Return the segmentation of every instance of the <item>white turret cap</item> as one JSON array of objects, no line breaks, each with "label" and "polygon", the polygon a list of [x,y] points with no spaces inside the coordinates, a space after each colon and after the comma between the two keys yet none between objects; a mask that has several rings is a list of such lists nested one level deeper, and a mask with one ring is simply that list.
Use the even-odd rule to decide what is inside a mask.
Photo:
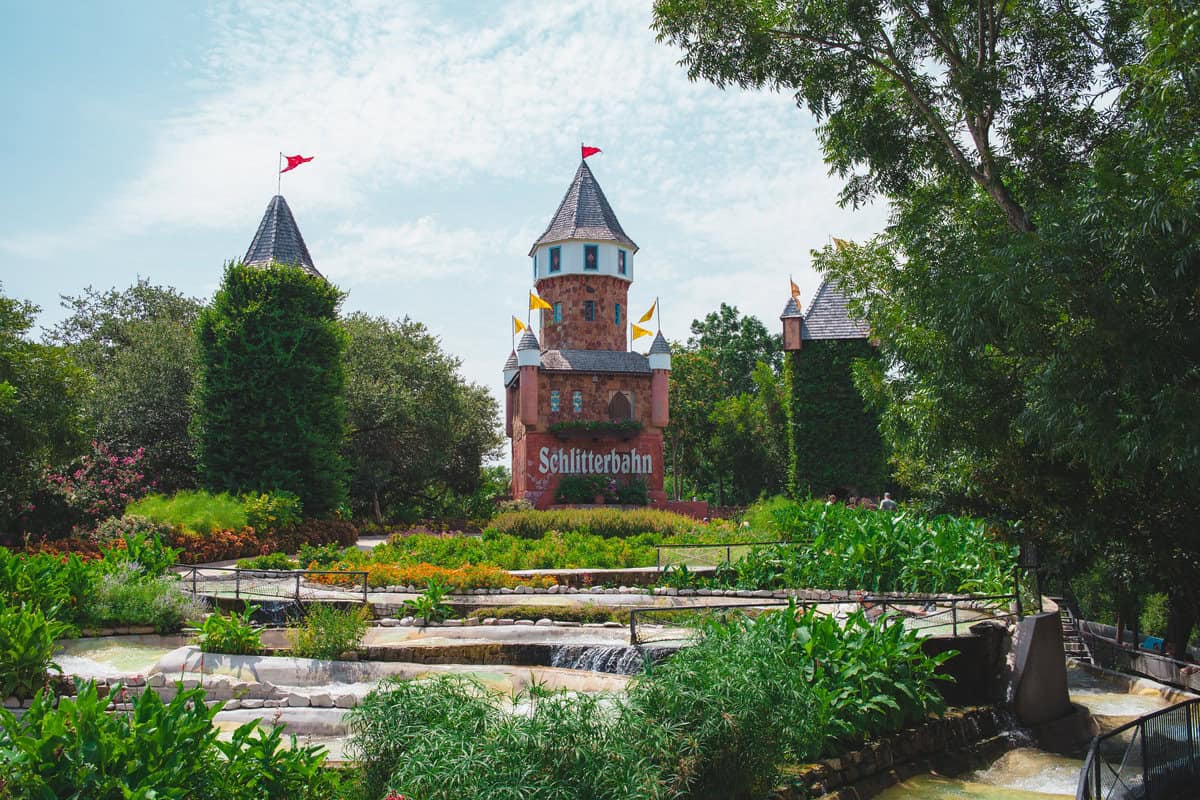
[{"label": "white turret cap", "polygon": [[536,337],[531,330],[527,329],[518,343],[516,351],[517,361],[519,367],[533,366],[540,366],[541,362],[541,350],[540,345]]},{"label": "white turret cap", "polygon": [[670,370],[670,348],[668,343],[659,330],[656,336],[649,351],[648,357],[649,365],[652,370]]}]

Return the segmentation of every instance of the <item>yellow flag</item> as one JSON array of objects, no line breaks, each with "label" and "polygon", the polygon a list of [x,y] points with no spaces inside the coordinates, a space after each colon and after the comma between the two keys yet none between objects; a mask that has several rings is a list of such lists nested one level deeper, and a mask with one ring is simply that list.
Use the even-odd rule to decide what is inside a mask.
[{"label": "yellow flag", "polygon": [[631,323],[632,331],[632,339],[635,340],[643,336],[648,336],[653,334],[653,331],[642,327],[635,323]]},{"label": "yellow flag", "polygon": [[552,310],[552,306],[532,292],[530,292],[529,299],[529,309],[534,310],[539,309]]},{"label": "yellow flag", "polygon": [[843,250],[847,247],[849,243],[845,240],[836,237],[832,237],[832,240],[835,246],[838,250]]},{"label": "yellow flag", "polygon": [[[648,321],[652,318],[657,306],[657,298],[651,307],[638,321],[643,323]],[[637,338],[636,336],[633,338]]]},{"label": "yellow flag", "polygon": [[520,320],[514,315],[513,318],[513,333],[515,334],[520,333],[528,327]]},{"label": "yellow flag", "polygon": [[796,283],[790,278],[789,279],[791,295],[798,303],[800,299],[800,289]]}]

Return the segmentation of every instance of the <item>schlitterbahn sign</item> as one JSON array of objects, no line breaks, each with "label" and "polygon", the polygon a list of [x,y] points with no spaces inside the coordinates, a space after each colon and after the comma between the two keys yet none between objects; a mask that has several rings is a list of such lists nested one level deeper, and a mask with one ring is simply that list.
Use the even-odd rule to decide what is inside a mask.
[{"label": "schlitterbahn sign", "polygon": [[575,448],[553,450],[548,447],[542,447],[539,452],[538,471],[543,474],[649,474],[653,471],[652,456],[648,453],[639,454],[636,448],[629,452],[619,452],[613,449],[608,452],[597,452]]}]

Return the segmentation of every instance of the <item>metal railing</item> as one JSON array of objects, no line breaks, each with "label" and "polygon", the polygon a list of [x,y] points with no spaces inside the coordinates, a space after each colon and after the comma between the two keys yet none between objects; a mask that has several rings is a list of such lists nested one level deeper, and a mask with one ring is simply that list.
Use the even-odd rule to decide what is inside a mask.
[{"label": "metal railing", "polygon": [[[661,572],[664,568],[682,564],[686,566],[716,566],[722,563],[732,564],[735,550],[739,557],[754,548],[780,545],[803,544],[803,542],[780,541],[748,542],[747,541],[706,544],[664,544],[656,545],[656,568]],[[712,560],[698,558],[692,561],[673,560],[669,558],[672,554],[685,551],[713,552],[718,557]],[[722,552],[725,558],[720,559]]]},{"label": "metal railing", "polygon": [[[182,583],[190,588],[193,596],[229,596],[230,590],[234,600],[257,599],[292,600],[302,609],[305,600],[312,600],[322,596],[338,599],[333,593],[346,593],[355,596],[361,595],[361,603],[368,603],[367,571],[325,570],[282,570],[252,569],[180,564]],[[342,586],[340,581],[335,585],[323,584],[318,588],[305,582],[308,577],[328,574],[343,579],[353,578],[353,587]]]},{"label": "metal railing", "polygon": [[[902,624],[909,629],[929,631],[944,627],[951,637],[960,636],[960,626],[968,626],[991,620],[1010,622],[1019,617],[1015,595],[894,596],[872,596],[843,600],[821,600],[795,599],[791,601],[800,612],[815,608],[818,612],[836,616],[863,610],[872,621],[881,621],[885,624]],[[787,599],[747,599],[740,603],[719,603],[682,607],[639,607],[630,610],[630,644],[637,645],[657,641],[687,639],[698,621],[717,615],[728,617],[732,612],[743,613],[789,606]]]},{"label": "metal railing", "polygon": [[1194,796],[1194,783],[1200,776],[1200,699],[1192,699],[1141,717],[1094,739],[1084,760],[1076,793],[1076,800],[1163,800]]}]

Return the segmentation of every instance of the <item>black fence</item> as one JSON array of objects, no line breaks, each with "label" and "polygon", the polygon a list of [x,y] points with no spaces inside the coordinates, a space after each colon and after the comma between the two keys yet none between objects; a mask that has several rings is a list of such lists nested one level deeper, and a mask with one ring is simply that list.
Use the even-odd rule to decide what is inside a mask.
[{"label": "black fence", "polygon": [[715,567],[721,564],[731,564],[755,548],[782,545],[803,544],[803,542],[777,541],[761,542],[742,542],[712,543],[710,544],[673,544],[656,546],[656,566],[659,571],[675,566],[698,567]]},{"label": "black fence", "polygon": [[[321,600],[368,603],[367,573],[363,571],[323,570],[271,570],[189,565],[180,565],[183,586],[191,591],[193,597],[231,598],[237,601],[290,601],[302,610],[306,601]],[[317,576],[334,576],[331,582],[313,582],[308,579]]]},{"label": "black fence", "polygon": [[[991,619],[1007,623],[1019,618],[1015,595],[963,596],[895,596],[870,596],[849,600],[793,600],[797,610],[817,609],[818,613],[843,617],[860,610],[870,619],[885,624],[898,624],[931,635],[958,637],[971,626]],[[747,598],[741,603],[719,603],[682,607],[638,607],[630,611],[630,644],[636,645],[659,641],[688,641],[708,619],[727,619],[735,615],[751,616],[770,610],[789,607],[788,599]]]},{"label": "black fence", "polygon": [[1084,760],[1075,800],[1168,800],[1195,796],[1195,782],[1200,776],[1200,699],[1193,699],[1152,713],[1097,737],[1092,743]]}]

